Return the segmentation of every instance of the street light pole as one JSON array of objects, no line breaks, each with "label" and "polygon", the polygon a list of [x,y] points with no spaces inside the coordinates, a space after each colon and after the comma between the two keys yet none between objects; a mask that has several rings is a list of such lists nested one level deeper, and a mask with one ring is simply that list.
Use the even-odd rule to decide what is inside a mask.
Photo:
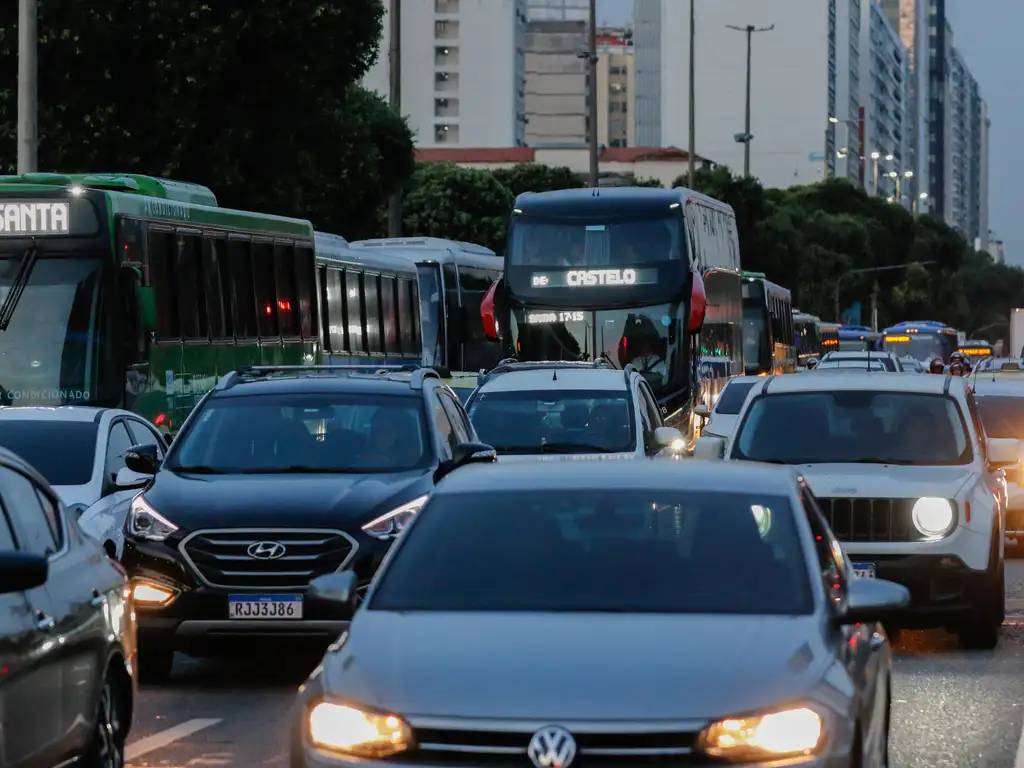
[{"label": "street light pole", "polygon": [[[389,18],[389,30],[390,34],[389,49],[389,104],[400,117],[401,113],[401,0],[391,0]],[[388,207],[388,236],[393,237],[401,236],[402,222],[402,192],[399,188],[390,196]]]},{"label": "street light pole", "polygon": [[753,138],[751,131],[751,93],[752,51],[752,35],[756,32],[765,32],[773,30],[776,25],[758,28],[753,25],[747,25],[743,27],[731,25],[725,25],[730,29],[747,33],[746,89],[745,130],[741,136],[737,136],[736,140],[744,144],[744,177],[750,177],[750,145]]},{"label": "street light pole", "polygon": [[28,173],[37,171],[38,146],[37,117],[38,113],[37,58],[37,0],[20,0],[19,5],[18,30],[18,114],[17,145],[17,173]]},{"label": "street light pole", "polygon": [[835,322],[841,323],[840,298],[840,287],[844,278],[854,275],[905,269],[911,266],[924,266],[934,264],[934,261],[929,260],[927,261],[916,261],[898,265],[878,267],[852,269],[840,274],[836,281],[834,288],[834,312]]},{"label": "street light pole", "polygon": [[689,39],[689,130],[688,157],[688,185],[692,188],[695,184],[696,152],[695,133],[696,129],[695,104],[695,0],[690,0]]},{"label": "street light pole", "polygon": [[596,0],[590,0],[589,8],[590,12],[589,35],[588,76],[590,85],[588,105],[589,123],[589,166],[590,184],[591,188],[597,188],[599,180],[597,106],[597,59],[596,36]]}]

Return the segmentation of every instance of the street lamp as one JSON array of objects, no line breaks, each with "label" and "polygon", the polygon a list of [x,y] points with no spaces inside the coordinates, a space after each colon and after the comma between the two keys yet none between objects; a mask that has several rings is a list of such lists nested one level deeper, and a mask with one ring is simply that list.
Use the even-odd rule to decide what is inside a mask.
[{"label": "street lamp", "polygon": [[921,192],[920,194],[913,198],[912,202],[913,206],[913,210],[912,212],[915,217],[918,215],[919,209],[919,204],[923,204],[927,200],[929,196],[928,192]]},{"label": "street lamp", "polygon": [[911,266],[922,266],[931,265],[936,262],[929,260],[927,261],[916,261],[898,265],[866,268],[852,269],[840,274],[835,283],[834,290],[834,300],[835,322],[841,323],[840,300],[840,286],[844,278],[855,275],[881,272],[905,269]]}]

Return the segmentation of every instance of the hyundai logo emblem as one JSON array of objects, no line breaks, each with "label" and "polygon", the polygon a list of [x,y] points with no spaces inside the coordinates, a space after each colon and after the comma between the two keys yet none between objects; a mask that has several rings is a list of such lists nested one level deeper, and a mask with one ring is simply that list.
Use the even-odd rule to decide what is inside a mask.
[{"label": "hyundai logo emblem", "polygon": [[247,551],[248,556],[255,559],[266,560],[275,560],[281,558],[286,554],[286,548],[283,544],[273,541],[261,541],[254,542],[248,546]]},{"label": "hyundai logo emblem", "polygon": [[528,745],[527,753],[535,768],[568,768],[576,757],[577,745],[570,732],[559,726],[547,726],[534,733]]}]

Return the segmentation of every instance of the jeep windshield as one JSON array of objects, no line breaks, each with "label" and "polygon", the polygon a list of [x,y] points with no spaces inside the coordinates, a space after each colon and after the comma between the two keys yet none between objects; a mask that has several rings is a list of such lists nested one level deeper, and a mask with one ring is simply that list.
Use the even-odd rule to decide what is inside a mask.
[{"label": "jeep windshield", "polygon": [[924,465],[952,465],[969,463],[972,459],[972,450],[962,413],[954,399],[947,396],[908,392],[834,391],[778,394],[759,397],[752,403],[737,434],[731,458],[785,464],[862,463]]},{"label": "jeep windshield", "polygon": [[425,467],[431,463],[431,453],[420,400],[410,396],[324,394],[228,396],[209,398],[181,436],[168,458],[167,468],[180,473],[223,474],[332,473],[392,472]]}]

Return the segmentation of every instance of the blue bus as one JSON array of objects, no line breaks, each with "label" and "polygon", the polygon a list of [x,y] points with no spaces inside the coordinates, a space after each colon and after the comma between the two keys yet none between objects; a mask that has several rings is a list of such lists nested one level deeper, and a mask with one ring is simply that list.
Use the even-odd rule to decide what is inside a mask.
[{"label": "blue bus", "polygon": [[909,356],[927,365],[932,359],[939,358],[947,364],[950,356],[958,347],[958,335],[957,330],[939,321],[905,321],[885,329],[882,333],[882,349],[893,353],[898,357]]},{"label": "blue bus", "polygon": [[878,351],[881,347],[881,334],[867,326],[859,325],[842,325],[838,331],[839,345],[839,351]]}]

